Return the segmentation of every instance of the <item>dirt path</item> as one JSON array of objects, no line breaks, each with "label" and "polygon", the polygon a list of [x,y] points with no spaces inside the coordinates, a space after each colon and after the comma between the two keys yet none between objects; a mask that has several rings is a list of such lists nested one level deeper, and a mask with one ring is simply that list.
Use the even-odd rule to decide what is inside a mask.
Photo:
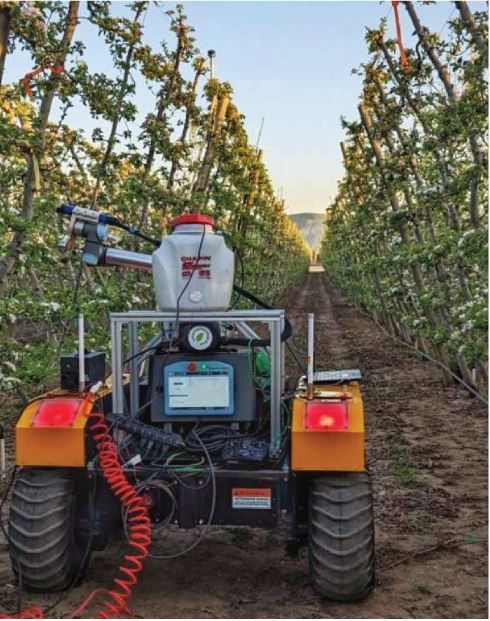
[{"label": "dirt path", "polygon": [[[295,340],[303,349],[305,340],[305,312],[316,312],[316,368],[358,367],[362,370],[368,435],[368,459],[374,482],[379,585],[366,601],[346,606],[319,601],[309,586],[305,554],[294,560],[288,558],[271,534],[238,529],[213,531],[204,542],[188,556],[175,561],[149,561],[131,603],[135,614],[141,617],[208,618],[212,617],[381,618],[487,618],[487,416],[484,408],[457,388],[443,388],[439,373],[384,336],[372,321],[352,307],[321,273],[312,274],[290,295],[287,307],[296,329]],[[123,541],[112,546],[105,554],[94,554],[86,580],[57,609],[57,616],[72,610],[92,589],[108,584],[125,546]],[[7,583],[0,592],[3,605],[14,601],[15,589]],[[0,583],[10,578],[5,552],[0,564]],[[54,602],[53,596],[38,596],[31,599],[41,606]]]}]

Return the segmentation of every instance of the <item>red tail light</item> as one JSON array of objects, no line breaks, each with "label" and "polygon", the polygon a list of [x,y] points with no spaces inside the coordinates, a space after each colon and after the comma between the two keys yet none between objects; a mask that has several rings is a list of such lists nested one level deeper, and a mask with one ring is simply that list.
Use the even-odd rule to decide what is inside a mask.
[{"label": "red tail light", "polygon": [[347,404],[344,400],[343,402],[307,402],[305,416],[305,429],[332,431],[348,430],[348,415]]},{"label": "red tail light", "polygon": [[80,408],[80,399],[67,399],[61,398],[59,399],[50,399],[42,401],[32,421],[32,427],[66,427],[72,425]]}]

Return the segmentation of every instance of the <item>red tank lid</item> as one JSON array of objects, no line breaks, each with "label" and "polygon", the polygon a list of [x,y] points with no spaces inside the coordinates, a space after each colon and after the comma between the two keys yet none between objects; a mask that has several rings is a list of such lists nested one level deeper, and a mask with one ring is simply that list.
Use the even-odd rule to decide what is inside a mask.
[{"label": "red tank lid", "polygon": [[202,214],[183,214],[172,219],[171,224],[172,229],[180,225],[198,224],[207,225],[214,227],[214,222],[213,217]]}]

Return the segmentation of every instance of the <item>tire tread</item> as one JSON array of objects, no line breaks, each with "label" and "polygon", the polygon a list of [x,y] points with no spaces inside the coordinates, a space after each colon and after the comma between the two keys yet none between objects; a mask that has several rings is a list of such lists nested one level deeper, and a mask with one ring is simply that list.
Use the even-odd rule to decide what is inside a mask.
[{"label": "tire tread", "polygon": [[74,542],[74,514],[75,490],[74,479],[68,471],[60,469],[23,469],[16,480],[11,501],[9,525],[10,552],[14,571],[25,589],[34,592],[54,592],[61,591],[71,586],[79,571],[80,554]]},{"label": "tire tread", "polygon": [[374,549],[374,525],[371,486],[368,473],[335,473],[317,477],[312,481],[310,491],[309,560],[311,577],[314,588],[321,596],[336,601],[357,601],[368,595],[374,586],[375,558]]}]

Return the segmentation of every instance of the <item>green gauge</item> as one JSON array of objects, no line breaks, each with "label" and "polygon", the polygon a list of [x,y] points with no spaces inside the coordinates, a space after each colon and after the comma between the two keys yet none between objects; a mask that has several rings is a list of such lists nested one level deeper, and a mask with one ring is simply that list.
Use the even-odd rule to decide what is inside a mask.
[{"label": "green gauge", "polygon": [[204,351],[208,349],[212,344],[213,340],[213,334],[210,328],[204,325],[196,325],[189,330],[187,338],[189,346],[194,350],[199,351]]}]

